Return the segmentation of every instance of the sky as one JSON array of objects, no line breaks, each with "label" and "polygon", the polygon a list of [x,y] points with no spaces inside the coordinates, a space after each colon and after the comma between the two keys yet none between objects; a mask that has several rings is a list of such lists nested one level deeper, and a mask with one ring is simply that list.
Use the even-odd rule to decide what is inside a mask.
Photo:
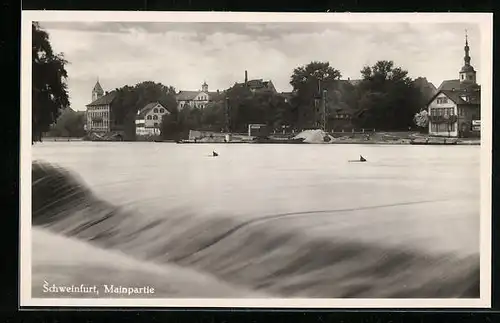
[{"label": "sky", "polygon": [[467,28],[472,64],[480,76],[480,27],[474,24],[442,23],[366,23],[283,22],[275,23],[208,22],[53,22],[45,21],[39,23],[48,33],[54,50],[63,54],[67,61],[68,83],[71,106],[74,110],[85,110],[85,105],[91,102],[91,90],[98,79],[105,91],[145,81],[160,82],[180,90],[200,90],[202,82],[207,82],[210,91],[223,90],[244,79],[244,74],[247,69],[249,79],[271,79],[278,91],[291,91],[290,78],[294,68],[305,65],[312,61],[327,61],[342,73],[342,79],[359,79],[361,67],[374,64],[377,60],[392,60],[396,65],[408,71],[411,77],[425,77],[437,87],[445,79],[458,79],[458,72],[463,64],[465,33]]}]

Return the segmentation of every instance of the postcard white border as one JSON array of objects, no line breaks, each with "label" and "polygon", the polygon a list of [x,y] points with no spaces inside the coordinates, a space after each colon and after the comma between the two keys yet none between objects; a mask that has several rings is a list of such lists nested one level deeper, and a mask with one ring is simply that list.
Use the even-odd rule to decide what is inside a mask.
[{"label": "postcard white border", "polygon": [[[20,230],[20,307],[42,306],[79,307],[203,307],[256,308],[491,308],[491,179],[492,107],[492,13],[293,13],[234,13],[212,12],[184,12],[56,11],[23,11],[21,23],[21,134],[21,152],[20,156],[21,180],[20,195],[21,199]],[[288,299],[275,299],[271,298],[253,299],[91,299],[34,299],[31,294],[31,164],[32,160],[31,149],[31,21],[62,21],[73,22],[77,21],[156,22],[295,22],[394,23],[398,22],[415,23],[473,23],[479,25],[481,37],[481,76],[479,82],[482,88],[481,103],[481,133],[481,174],[480,251],[480,299]]]}]

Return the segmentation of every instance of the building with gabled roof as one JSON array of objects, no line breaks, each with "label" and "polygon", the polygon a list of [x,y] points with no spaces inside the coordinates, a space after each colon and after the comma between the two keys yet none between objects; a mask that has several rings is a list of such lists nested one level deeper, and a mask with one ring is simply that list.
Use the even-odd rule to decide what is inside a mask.
[{"label": "building with gabled roof", "polygon": [[245,71],[245,77],[244,82],[238,83],[237,81],[234,85],[234,87],[247,87],[250,91],[254,93],[258,92],[262,93],[263,92],[271,92],[275,94],[277,93],[277,91],[272,81],[270,80],[259,79],[255,79],[249,80],[248,77],[248,71]]},{"label": "building with gabled roof", "polygon": [[161,134],[161,125],[163,118],[166,114],[170,114],[170,111],[159,102],[151,102],[141,109],[137,113],[135,121],[136,129],[136,135],[141,136],[156,136]]},{"label": "building with gabled roof", "polygon": [[201,109],[205,108],[208,103],[219,100],[223,94],[219,90],[215,91],[209,91],[208,85],[205,81],[202,85],[201,90],[194,91],[190,90],[183,90],[178,92],[176,96],[178,110],[180,110],[187,106],[193,108],[197,108]]},{"label": "building with gabled roof", "polygon": [[113,114],[112,109],[112,105],[117,95],[116,91],[104,92],[98,80],[92,91],[92,102],[86,106],[86,132],[106,133],[114,130]]},{"label": "building with gabled roof", "polygon": [[470,62],[468,39],[466,34],[464,64],[459,73],[459,79],[443,81],[435,95],[430,100],[427,107],[429,118],[429,134],[435,136],[458,137],[463,137],[478,136],[480,132],[481,104],[481,87],[476,82],[476,72]]}]

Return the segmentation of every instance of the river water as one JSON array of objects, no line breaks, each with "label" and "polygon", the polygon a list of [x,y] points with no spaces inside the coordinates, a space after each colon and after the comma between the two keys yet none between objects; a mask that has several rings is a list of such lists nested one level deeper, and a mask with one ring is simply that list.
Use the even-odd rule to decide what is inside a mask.
[{"label": "river water", "polygon": [[[90,242],[104,248],[120,250],[135,258],[157,263],[172,263],[209,274],[225,282],[282,297],[478,297],[479,240],[480,146],[333,145],[176,144],[172,143],[45,142],[33,146],[33,159],[48,162],[73,172],[96,197],[121,211],[78,230],[74,229],[95,215],[97,211],[72,210],[71,202],[64,209],[62,219],[42,225],[55,232]],[[358,159],[361,154],[367,159],[367,163],[349,162]],[[214,150],[220,156],[211,157]]]}]

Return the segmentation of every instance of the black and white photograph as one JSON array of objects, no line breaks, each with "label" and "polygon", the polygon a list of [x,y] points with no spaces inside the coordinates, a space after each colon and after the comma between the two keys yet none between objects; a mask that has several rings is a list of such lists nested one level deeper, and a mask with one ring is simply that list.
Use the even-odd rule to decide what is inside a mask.
[{"label": "black and white photograph", "polygon": [[491,299],[491,202],[492,14],[417,14],[146,12],[23,11],[21,50],[21,306],[261,307],[340,308],[490,307]]}]

